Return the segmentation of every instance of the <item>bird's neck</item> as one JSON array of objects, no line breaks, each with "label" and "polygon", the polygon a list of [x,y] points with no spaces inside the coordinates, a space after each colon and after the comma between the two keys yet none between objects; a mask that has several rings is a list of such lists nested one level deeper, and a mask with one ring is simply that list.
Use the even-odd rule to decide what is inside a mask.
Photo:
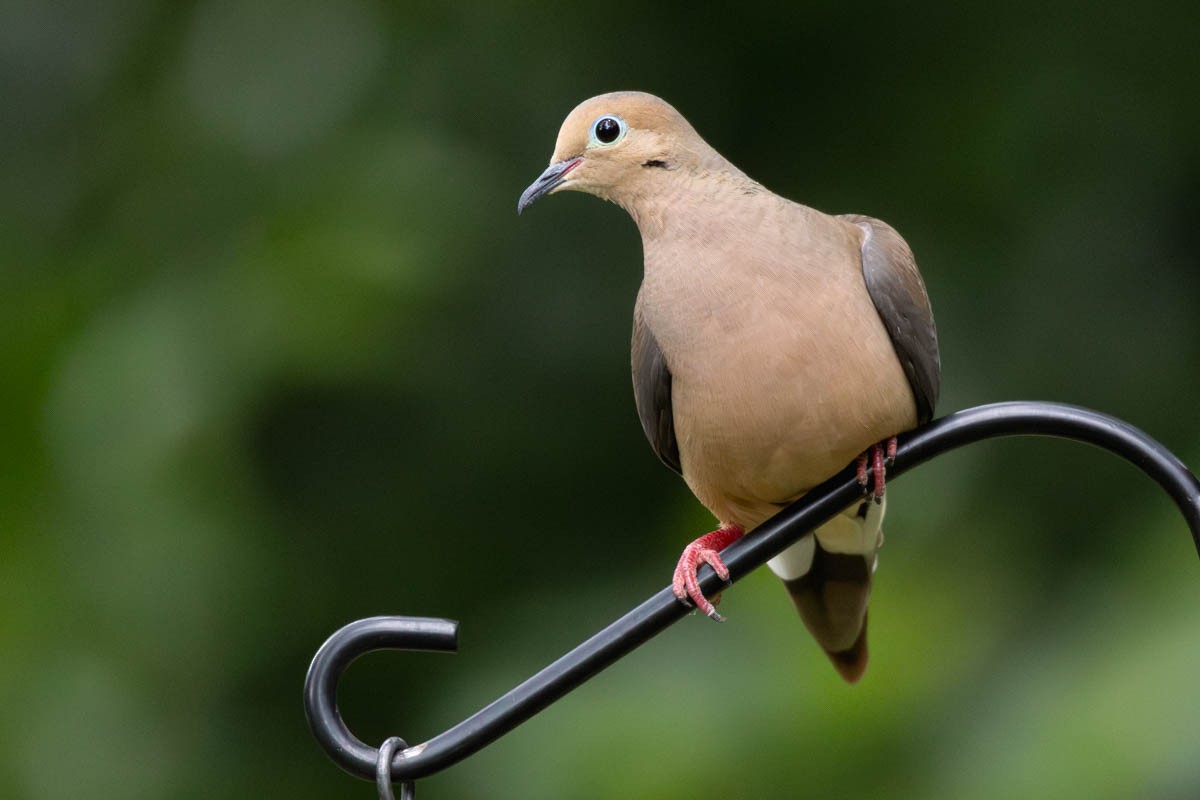
[{"label": "bird's neck", "polygon": [[713,220],[722,217],[722,210],[737,205],[733,199],[770,194],[762,186],[728,163],[677,168],[652,186],[637,187],[626,197],[616,199],[635,221],[646,244],[665,237],[670,239],[691,238],[703,234]]},{"label": "bird's neck", "polygon": [[[783,199],[739,172],[680,177],[670,188],[645,199],[630,211],[641,231],[644,258],[643,293],[656,304],[690,306],[699,313],[726,303],[736,291],[736,283],[749,281],[761,286],[793,281],[814,282],[825,280],[827,258],[811,257],[825,237],[848,237],[847,225],[814,209]],[[760,246],[765,241],[776,242],[793,256],[786,259],[775,258]]]}]

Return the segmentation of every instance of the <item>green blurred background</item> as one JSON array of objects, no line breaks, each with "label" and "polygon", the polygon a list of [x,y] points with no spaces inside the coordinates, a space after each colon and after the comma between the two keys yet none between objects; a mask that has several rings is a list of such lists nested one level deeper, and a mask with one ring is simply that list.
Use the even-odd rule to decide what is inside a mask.
[{"label": "green blurred background", "polygon": [[[896,225],[919,255],[944,345],[943,411],[1017,397],[1075,402],[1122,416],[1200,465],[1200,273],[1194,235],[1200,212],[1200,116],[1196,2],[1110,3],[770,3],[498,2],[457,7],[372,1],[26,2],[0,6],[0,798],[370,798],[374,792],[327,761],[305,728],[300,688],[311,653],[341,623],[385,612],[461,619],[461,655],[378,654],[355,665],[343,682],[342,709],[361,738],[424,740],[456,722],[665,584],[680,548],[711,521],[643,441],[629,388],[628,335],[641,258],[636,228],[618,208],[568,193],[515,216],[517,195],[545,167],[561,118],[584,97],[628,87],[664,95],[725,155],[774,190],[827,211],[872,213]],[[859,687],[843,686],[765,570],[725,595],[726,626],[691,617],[482,753],[419,786],[422,798],[1200,797],[1200,576],[1185,528],[1165,495],[1128,465],[1077,444],[1023,439],[976,446],[941,459],[896,483],[871,613],[873,664]]]}]

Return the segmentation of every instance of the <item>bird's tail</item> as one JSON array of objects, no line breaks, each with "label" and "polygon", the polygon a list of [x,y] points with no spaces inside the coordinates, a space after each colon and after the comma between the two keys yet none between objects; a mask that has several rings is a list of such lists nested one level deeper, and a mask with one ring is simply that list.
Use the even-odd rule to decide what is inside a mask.
[{"label": "bird's tail", "polygon": [[849,683],[857,682],[865,671],[868,659],[866,630],[868,606],[877,551],[883,540],[881,526],[887,500],[879,504],[867,499],[845,511],[768,562],[773,572],[782,579],[805,625],[830,658],[840,675]]}]

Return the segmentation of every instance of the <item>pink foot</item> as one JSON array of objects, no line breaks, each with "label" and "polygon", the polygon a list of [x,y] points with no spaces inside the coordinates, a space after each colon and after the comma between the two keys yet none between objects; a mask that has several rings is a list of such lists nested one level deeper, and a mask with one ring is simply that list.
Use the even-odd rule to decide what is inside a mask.
[{"label": "pink foot", "polygon": [[897,448],[897,437],[892,437],[884,442],[874,445],[856,459],[856,478],[865,491],[868,485],[872,485],[872,493],[876,504],[881,502],[886,490],[886,467],[894,462]]},{"label": "pink foot", "polygon": [[856,462],[856,479],[865,493],[870,483],[870,449],[857,457]]},{"label": "pink foot", "polygon": [[702,593],[698,584],[697,571],[701,564],[708,563],[722,580],[729,581],[729,572],[719,556],[719,551],[742,536],[744,532],[739,526],[729,525],[719,528],[696,539],[683,550],[673,575],[672,586],[673,592],[678,599],[686,603],[690,602],[714,621],[724,621],[723,617],[718,614],[713,604]]}]

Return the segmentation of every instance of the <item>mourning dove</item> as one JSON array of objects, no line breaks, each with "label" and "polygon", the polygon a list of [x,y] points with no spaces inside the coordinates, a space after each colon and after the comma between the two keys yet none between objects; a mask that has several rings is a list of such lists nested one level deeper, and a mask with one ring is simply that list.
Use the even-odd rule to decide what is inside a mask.
[{"label": "mourning dove", "polygon": [[644,432],[661,461],[679,474],[720,526],[687,545],[671,582],[676,596],[720,620],[695,580],[699,564],[708,563],[725,579],[729,577],[718,551],[856,459],[860,482],[873,475],[873,493],[771,560],[769,566],[784,583],[806,625],[846,681],[857,682],[867,665],[866,618],[873,571],[882,537],[884,469],[895,448],[895,435],[930,419],[940,388],[940,357],[930,305],[912,253],[899,234],[883,222],[860,215],[831,216],[773,194],[718,154],[670,104],[647,93],[619,91],[584,100],[563,121],[549,168],[520,196],[518,213],[541,196],[564,190],[583,191],[618,204],[634,218],[643,240],[644,275],[633,313],[632,364],[635,400]]}]

